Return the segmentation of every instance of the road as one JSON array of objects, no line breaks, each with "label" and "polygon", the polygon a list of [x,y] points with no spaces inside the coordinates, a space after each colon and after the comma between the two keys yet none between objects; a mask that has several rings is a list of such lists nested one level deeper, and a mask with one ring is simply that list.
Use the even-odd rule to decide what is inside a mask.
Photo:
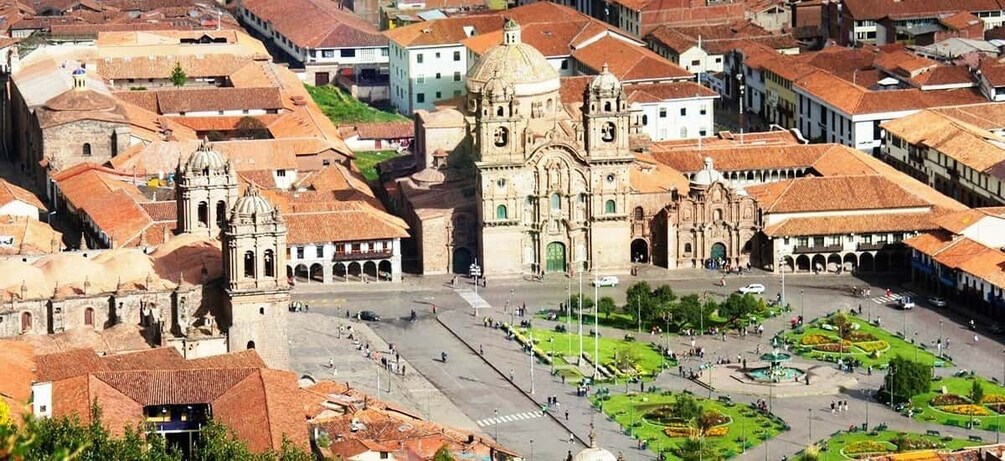
[{"label": "road", "polygon": [[[355,287],[339,292],[297,290],[294,298],[311,303],[312,310],[343,316],[346,310],[370,309],[391,320],[380,322],[373,327],[384,339],[399,346],[404,356],[487,434],[530,457],[531,443],[538,459],[563,459],[571,448],[574,452],[583,445],[567,443],[570,428],[580,440],[587,440],[592,420],[603,445],[616,453],[623,450],[626,459],[652,459],[652,453],[635,450],[630,439],[575,398],[570,389],[551,379],[543,365],[538,370],[537,393],[530,397],[526,358],[512,343],[479,326],[470,303],[475,287],[463,281],[454,289],[446,278],[428,277],[409,281],[400,286]],[[935,309],[920,301],[916,309],[906,312],[892,308],[892,300],[904,292],[923,300],[924,294],[886,279],[861,280],[847,275],[797,275],[785,277],[785,299],[793,308],[792,316],[803,315],[808,320],[836,310],[862,307],[864,317],[881,318],[885,328],[896,331],[906,329],[909,338],[932,343],[937,337],[950,338],[949,350],[957,366],[987,376],[1005,378],[1005,359],[1000,342],[979,328],[980,341],[975,344],[966,323],[972,316],[957,306]],[[793,430],[742,456],[778,459],[804,448],[807,441],[864,421],[866,405],[862,389],[877,389],[883,377],[860,375],[860,386],[841,395],[775,399],[774,412],[793,425]],[[556,307],[579,288],[579,280],[552,276],[541,282],[494,279],[477,292],[493,308],[479,309],[479,314],[504,319],[504,306],[527,305],[529,311]],[[767,298],[782,291],[780,276],[758,272],[745,276],[727,276],[725,287],[716,286],[720,276],[707,271],[678,271],[648,270],[641,275],[655,286],[666,282],[678,293],[707,293],[721,297],[749,283],[764,283]],[[926,427],[871,404],[871,423],[887,422],[892,429],[921,430]],[[758,340],[750,339],[708,344],[713,353],[731,354],[751,352]],[[560,395],[564,406],[552,416],[540,417],[531,398],[542,401],[550,394]],[[638,278],[624,276],[621,286],[600,288],[600,296],[610,296],[623,305],[626,288]],[[788,317],[765,321],[764,347],[774,333],[787,328]],[[830,400],[849,399],[852,408],[845,414],[828,415]],[[658,383],[669,389],[687,388],[694,384],[663,374]],[[872,298],[851,297],[851,286],[872,286]],[[420,314],[420,321],[413,327],[403,320],[413,308]],[[486,347],[485,361],[472,350],[477,344]],[[432,307],[435,303],[443,323],[433,319]],[[592,289],[584,279],[583,294],[593,297]],[[571,422],[563,421],[565,409],[572,409]],[[506,376],[511,368],[517,370],[513,384]],[[450,358],[445,365],[438,358],[444,350]],[[995,435],[984,433],[985,440],[994,440]],[[885,289],[890,288],[894,296],[886,298]],[[948,374],[956,369],[945,369],[938,372]],[[463,298],[455,290],[467,291]],[[991,322],[979,319],[980,326]]]}]

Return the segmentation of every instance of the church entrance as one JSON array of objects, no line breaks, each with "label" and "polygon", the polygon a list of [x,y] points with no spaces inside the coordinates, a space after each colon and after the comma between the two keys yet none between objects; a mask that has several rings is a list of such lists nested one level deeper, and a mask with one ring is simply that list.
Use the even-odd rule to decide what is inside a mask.
[{"label": "church entrance", "polygon": [[553,242],[548,244],[546,251],[546,273],[559,272],[566,272],[566,249],[564,244],[559,242]]},{"label": "church entrance", "polygon": [[712,245],[709,257],[712,261],[717,263],[718,261],[727,259],[725,244],[721,243],[716,243]]},{"label": "church entrance", "polygon": [[452,272],[456,274],[468,274],[473,260],[470,250],[464,247],[454,248],[452,262]]},{"label": "church entrance", "polygon": [[645,240],[641,239],[635,239],[631,244],[631,253],[632,261],[636,263],[649,263],[648,252],[648,244]]}]

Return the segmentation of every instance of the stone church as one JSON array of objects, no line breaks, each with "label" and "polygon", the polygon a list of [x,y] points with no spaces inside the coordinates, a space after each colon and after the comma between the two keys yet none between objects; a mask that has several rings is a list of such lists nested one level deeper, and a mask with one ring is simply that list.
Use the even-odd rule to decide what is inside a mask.
[{"label": "stone church", "polygon": [[749,257],[749,241],[757,231],[755,201],[736,191],[710,165],[691,179],[656,161],[642,147],[641,112],[632,112],[621,82],[605,67],[585,85],[579,100],[562,102],[562,83],[556,70],[537,49],[521,41],[521,27],[510,19],[504,26],[502,43],[484,53],[467,73],[466,94],[454,107],[442,106],[433,111],[417,111],[413,162],[415,174],[397,179],[386,192],[392,207],[410,223],[413,248],[423,273],[466,273],[471,263],[478,263],[486,276],[568,274],[592,270],[598,275],[629,272],[634,264],[656,264],[670,268],[701,267],[713,257],[744,265]]},{"label": "stone church", "polygon": [[178,235],[159,247],[90,250],[56,253],[30,263],[18,257],[0,261],[0,290],[5,306],[0,312],[0,337],[59,334],[72,329],[107,330],[135,329],[135,340],[122,347],[175,347],[186,357],[192,358],[254,348],[271,368],[288,367],[287,318],[290,286],[284,272],[286,253],[286,227],[281,214],[251,185],[240,195],[237,176],[230,162],[205,142],[177,169]]}]

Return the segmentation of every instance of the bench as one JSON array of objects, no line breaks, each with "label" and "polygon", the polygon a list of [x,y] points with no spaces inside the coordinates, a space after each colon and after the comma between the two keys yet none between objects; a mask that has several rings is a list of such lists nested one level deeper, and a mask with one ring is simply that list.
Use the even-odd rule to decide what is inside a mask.
[{"label": "bench", "polygon": [[981,436],[977,435],[971,435],[967,437],[969,441],[978,442],[983,442],[983,440]]},{"label": "bench", "polygon": [[881,432],[887,430],[888,426],[885,424],[880,424],[876,426],[875,429],[877,432]]},{"label": "bench", "polygon": [[725,404],[729,404],[731,403],[731,399],[729,396],[725,395],[721,395],[718,397],[718,401]]},{"label": "bench", "polygon": [[931,436],[939,436],[941,435],[939,431],[935,430],[927,430],[926,433]]}]

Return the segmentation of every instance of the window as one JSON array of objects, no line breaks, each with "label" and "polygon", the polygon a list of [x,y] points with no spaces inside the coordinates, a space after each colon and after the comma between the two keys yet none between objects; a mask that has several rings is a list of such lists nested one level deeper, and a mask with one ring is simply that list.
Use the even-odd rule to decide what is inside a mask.
[{"label": "window", "polygon": [[685,243],[684,248],[684,253],[686,254],[690,254],[692,251],[692,244],[690,243]]},{"label": "window", "polygon": [[84,310],[84,322],[85,326],[94,326],[94,309],[89,307]]},{"label": "window", "polygon": [[667,114],[667,112],[666,108],[660,108],[659,111],[659,118],[666,118]]},{"label": "window", "polygon": [[460,61],[461,59],[461,55],[460,51],[454,51],[453,54],[453,61]]},{"label": "window", "polygon": [[244,272],[244,277],[255,277],[255,255],[253,251],[247,251],[244,255],[243,266]]},{"label": "window", "polygon": [[420,84],[424,84],[425,82],[425,78],[424,74],[420,73],[416,75],[416,83]]},{"label": "window", "polygon": [[872,243],[872,235],[870,234],[866,234],[861,236],[861,240],[862,244],[864,244],[868,245]]},{"label": "window", "polygon": [[561,63],[561,67],[560,65],[561,70],[567,70],[568,68],[568,60],[563,60]]},{"label": "window", "polygon": [[435,52],[435,57],[436,59],[440,59],[441,57],[441,53],[439,52]]},{"label": "window", "polygon": [[459,97],[461,95],[461,91],[459,90],[454,90],[453,93],[453,97]]},{"label": "window", "polygon": [[417,103],[424,103],[425,101],[425,94],[423,93],[417,93],[416,98]]},{"label": "window", "polygon": [[322,57],[325,58],[334,58],[334,50],[322,50]]},{"label": "window", "polygon": [[197,205],[197,216],[198,222],[201,227],[208,227],[209,218],[208,213],[208,206],[207,202],[203,201]]},{"label": "window", "polygon": [[636,207],[634,210],[634,218],[636,221],[640,221],[644,219],[644,211],[642,207]]},{"label": "window", "polygon": [[796,246],[803,247],[808,247],[809,245],[809,241],[808,237],[797,237],[796,244]]},{"label": "window", "polygon": [[453,74],[453,81],[458,82],[462,81],[461,80],[461,74],[459,71],[455,71]]},{"label": "window", "polygon": [[439,80],[440,78],[441,80],[441,73],[437,72],[436,74],[435,72],[435,79]]},{"label": "window", "polygon": [[422,53],[418,53],[416,56],[416,62],[420,64],[424,62],[424,58]]},{"label": "window", "polygon": [[389,50],[386,48],[382,48],[380,51],[380,55],[383,57],[387,57],[389,54]]},{"label": "window", "polygon": [[319,245],[317,246],[316,247],[316,258],[323,258],[324,256],[324,247],[323,245]]},{"label": "window", "polygon": [[700,60],[692,60],[691,65],[692,66],[699,66],[700,64]]},{"label": "window", "polygon": [[642,118],[642,122],[643,126],[647,126],[648,124],[648,119],[647,115],[643,114]]},{"label": "window", "polygon": [[681,108],[680,111],[680,115],[682,116],[686,116],[687,114],[687,109],[685,108]]},{"label": "window", "polygon": [[614,200],[606,200],[604,208],[605,214],[614,214],[616,211],[616,204]]},{"label": "window", "polygon": [[707,113],[707,108],[703,106],[700,109],[700,115],[706,115]]},{"label": "window", "polygon": [[82,155],[85,157],[89,157],[92,155],[92,151],[91,144],[89,143],[84,143],[82,147]]},{"label": "window", "polygon": [[561,196],[557,193],[553,193],[550,197],[550,206],[553,211],[557,211],[561,210]]},{"label": "window", "polygon": [[498,205],[496,209],[496,219],[499,220],[504,220],[508,219],[507,208],[505,205]]},{"label": "window", "polygon": [[276,173],[277,177],[285,177],[286,175],[286,170],[282,169],[278,170],[276,170]]},{"label": "window", "polygon": [[436,91],[438,92],[435,92],[435,99],[438,100],[442,98],[442,93],[440,91]]}]

